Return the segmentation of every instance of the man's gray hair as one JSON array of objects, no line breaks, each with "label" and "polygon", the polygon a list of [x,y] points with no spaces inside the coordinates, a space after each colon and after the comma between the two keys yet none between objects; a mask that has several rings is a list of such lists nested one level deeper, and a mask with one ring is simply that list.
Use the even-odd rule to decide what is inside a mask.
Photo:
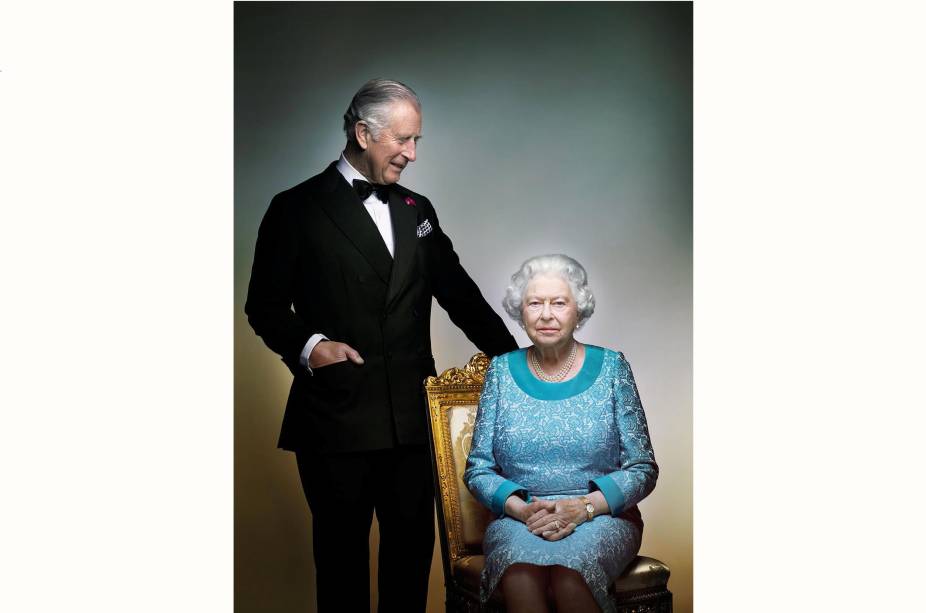
[{"label": "man's gray hair", "polygon": [[587,274],[583,266],[573,258],[560,254],[535,256],[525,261],[511,277],[511,284],[507,287],[502,306],[512,319],[522,323],[521,311],[524,292],[531,280],[538,275],[555,275],[561,277],[570,287],[578,309],[578,317],[577,326],[581,326],[594,313],[595,301],[593,293],[587,282]]},{"label": "man's gray hair", "polygon": [[378,139],[380,132],[389,124],[389,108],[393,103],[403,100],[410,102],[420,111],[421,105],[416,93],[409,87],[397,81],[377,78],[366,82],[356,93],[343,117],[344,121],[343,126],[348,141],[356,141],[355,126],[359,121],[364,121],[369,127],[374,139]]}]

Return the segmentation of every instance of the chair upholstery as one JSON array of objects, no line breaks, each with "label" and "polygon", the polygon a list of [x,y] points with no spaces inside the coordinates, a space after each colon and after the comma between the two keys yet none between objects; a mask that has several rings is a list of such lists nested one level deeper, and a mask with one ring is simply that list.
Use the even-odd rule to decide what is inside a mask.
[{"label": "chair upholstery", "polygon": [[[478,595],[480,577],[485,561],[482,551],[482,542],[486,527],[492,518],[491,513],[470,494],[462,479],[471,444],[476,411],[489,360],[484,354],[480,353],[472,357],[466,367],[449,369],[437,377],[427,377],[425,388],[428,400],[430,437],[445,581],[447,611],[504,611],[500,587],[486,606],[480,606]],[[610,588],[619,613],[672,613],[672,597],[666,586],[670,572],[666,565],[653,558],[638,556]]]}]

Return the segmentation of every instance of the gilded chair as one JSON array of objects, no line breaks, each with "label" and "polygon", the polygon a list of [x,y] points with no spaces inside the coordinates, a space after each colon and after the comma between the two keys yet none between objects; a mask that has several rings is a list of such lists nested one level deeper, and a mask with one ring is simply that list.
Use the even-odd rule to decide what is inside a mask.
[{"label": "gilded chair", "polygon": [[[438,377],[428,377],[425,386],[428,401],[430,437],[446,592],[446,608],[447,612],[505,611],[499,587],[486,607],[479,605],[479,581],[484,562],[482,543],[484,532],[491,519],[490,511],[477,502],[467,489],[462,478],[470,448],[477,407],[489,360],[485,354],[479,353],[471,358],[465,367],[448,369]],[[670,572],[666,565],[653,558],[638,556],[612,585],[611,591],[619,613],[672,613],[672,597],[666,586]]]}]

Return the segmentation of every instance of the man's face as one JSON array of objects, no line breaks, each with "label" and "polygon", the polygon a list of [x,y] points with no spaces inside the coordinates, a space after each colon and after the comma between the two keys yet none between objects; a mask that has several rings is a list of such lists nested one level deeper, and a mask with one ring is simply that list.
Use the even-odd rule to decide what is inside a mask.
[{"label": "man's face", "polygon": [[362,133],[358,134],[358,142],[363,150],[363,158],[365,162],[367,177],[375,184],[392,184],[398,182],[402,171],[408,164],[416,160],[416,145],[421,129],[421,114],[411,102],[399,101],[392,104],[389,123],[378,135],[378,139],[374,140],[369,130],[364,125]]}]

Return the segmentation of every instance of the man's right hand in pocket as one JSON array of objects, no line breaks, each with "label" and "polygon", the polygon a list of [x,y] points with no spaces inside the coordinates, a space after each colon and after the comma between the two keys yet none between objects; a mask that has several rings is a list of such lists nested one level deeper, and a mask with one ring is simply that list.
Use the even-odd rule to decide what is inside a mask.
[{"label": "man's right hand in pocket", "polygon": [[309,357],[309,365],[311,369],[321,368],[333,364],[349,360],[359,365],[363,364],[364,361],[358,352],[346,343],[327,340],[322,340],[313,349]]}]

